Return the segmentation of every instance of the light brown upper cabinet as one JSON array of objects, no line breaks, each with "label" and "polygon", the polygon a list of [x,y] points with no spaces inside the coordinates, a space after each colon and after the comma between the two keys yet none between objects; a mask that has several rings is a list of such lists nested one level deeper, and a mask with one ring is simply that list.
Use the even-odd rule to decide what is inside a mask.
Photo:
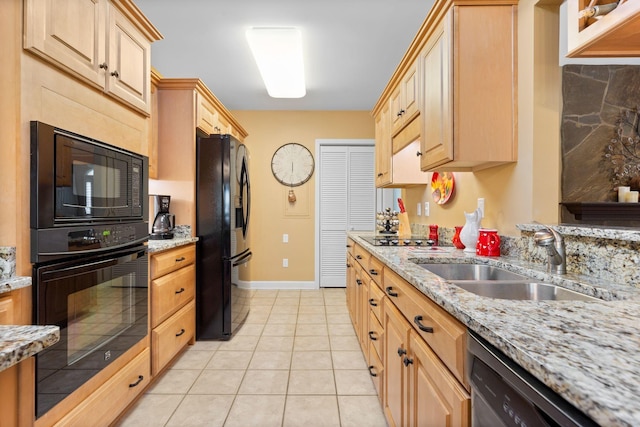
[{"label": "light brown upper cabinet", "polygon": [[[385,164],[381,156],[390,156],[391,174],[385,186],[407,186],[426,182],[427,174],[418,172],[439,171],[473,171],[517,161],[517,1],[481,0],[470,2],[462,0],[437,0],[408,49],[372,112],[377,122],[383,119],[382,111],[390,105],[390,132],[383,135],[384,125],[376,126],[376,156],[378,164]],[[395,170],[411,171],[410,178],[396,178]],[[387,149],[390,138],[392,147],[391,152]]]},{"label": "light brown upper cabinet", "polygon": [[390,112],[390,104],[387,102],[381,110],[375,117],[375,169],[376,177],[375,181],[376,187],[383,187],[391,183],[391,125]]},{"label": "light brown upper cabinet", "polygon": [[407,70],[398,86],[391,96],[391,108],[392,130],[392,135],[394,135],[412,120],[419,114],[419,77],[416,62]]},{"label": "light brown upper cabinet", "polygon": [[[589,5],[590,0],[567,0],[567,21],[568,57],[635,57],[640,56],[640,2],[631,0],[620,1],[614,10],[603,16],[595,18],[580,18],[579,13]],[[597,5],[602,6],[613,1],[610,0],[600,0]]]},{"label": "light brown upper cabinet", "polygon": [[423,72],[423,118],[421,170],[475,171],[517,160],[517,105],[516,6],[488,2],[454,5],[440,12],[438,20],[433,23],[420,59]]},{"label": "light brown upper cabinet", "polygon": [[150,85],[151,86],[150,46],[153,41],[162,39],[161,35],[144,16],[131,0],[25,0],[24,48],[59,68],[77,77],[140,112],[149,115],[151,107]]}]

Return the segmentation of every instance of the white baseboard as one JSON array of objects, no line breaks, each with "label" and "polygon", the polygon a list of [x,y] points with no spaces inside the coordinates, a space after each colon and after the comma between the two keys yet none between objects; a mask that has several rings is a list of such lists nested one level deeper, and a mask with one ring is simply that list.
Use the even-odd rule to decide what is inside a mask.
[{"label": "white baseboard", "polygon": [[239,288],[246,289],[276,290],[311,290],[318,289],[314,281],[245,281],[239,280],[237,284]]}]

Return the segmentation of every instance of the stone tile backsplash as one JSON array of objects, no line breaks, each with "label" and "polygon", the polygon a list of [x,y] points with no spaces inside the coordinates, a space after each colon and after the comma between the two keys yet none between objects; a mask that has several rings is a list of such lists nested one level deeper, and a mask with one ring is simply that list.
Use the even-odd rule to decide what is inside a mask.
[{"label": "stone tile backsplash", "polygon": [[16,268],[16,247],[0,247],[0,279],[7,279],[11,278],[15,276]]}]

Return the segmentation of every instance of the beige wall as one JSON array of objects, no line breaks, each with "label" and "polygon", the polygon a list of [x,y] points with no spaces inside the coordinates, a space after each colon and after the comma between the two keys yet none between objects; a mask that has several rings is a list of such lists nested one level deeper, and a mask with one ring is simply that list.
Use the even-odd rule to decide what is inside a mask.
[{"label": "beige wall", "polygon": [[[420,186],[402,191],[412,223],[433,224],[449,227],[465,224],[464,211],[470,212],[476,209],[478,197],[485,198],[485,217],[482,222],[483,227],[497,228],[501,234],[519,236],[516,224],[537,221],[548,223],[558,223],[560,166],[561,70],[558,64],[558,5],[541,6],[536,0],[523,0],[519,2],[518,15],[518,162],[473,173],[469,172],[455,173],[455,194],[446,205],[436,205],[431,197],[430,186]],[[416,217],[417,203],[430,202],[430,217]]]},{"label": "beige wall", "polygon": [[[252,260],[241,271],[241,279],[252,282],[273,281],[296,282],[313,281],[315,277],[315,172],[311,179],[302,186],[293,188],[298,199],[294,206],[289,206],[287,199],[288,189],[276,181],[271,172],[270,165],[272,156],[276,149],[286,143],[295,142],[305,145],[315,155],[315,139],[351,139],[374,138],[374,123],[369,111],[233,111],[232,113],[247,131],[249,135],[245,141],[250,153],[250,173],[252,197],[250,233],[250,244],[253,254]],[[282,268],[282,258],[289,259],[289,268]],[[289,243],[282,243],[283,234],[289,234]]]}]

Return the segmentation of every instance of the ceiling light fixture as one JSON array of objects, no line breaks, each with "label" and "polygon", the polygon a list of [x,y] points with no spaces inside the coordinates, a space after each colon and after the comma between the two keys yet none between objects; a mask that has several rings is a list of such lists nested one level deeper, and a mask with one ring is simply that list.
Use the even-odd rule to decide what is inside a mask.
[{"label": "ceiling light fixture", "polygon": [[302,37],[299,29],[292,27],[252,27],[246,33],[248,42],[269,95],[275,98],[299,98],[304,97],[306,93],[302,52]]}]

